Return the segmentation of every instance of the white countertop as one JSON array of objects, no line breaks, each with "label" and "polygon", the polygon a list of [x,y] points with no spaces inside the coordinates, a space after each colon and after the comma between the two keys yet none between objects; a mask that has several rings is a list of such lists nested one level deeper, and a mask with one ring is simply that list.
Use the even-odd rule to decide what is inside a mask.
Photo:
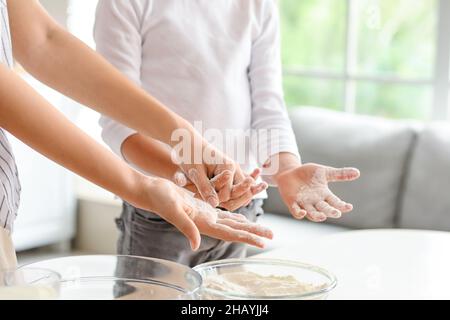
[{"label": "white countertop", "polygon": [[330,294],[329,299],[450,299],[450,233],[446,232],[401,230],[365,230],[363,231],[351,231],[323,237],[320,241],[312,243],[299,243],[294,247],[280,249],[261,254],[256,257],[275,258],[293,260],[317,265],[327,269],[336,275],[338,279],[338,287]]}]

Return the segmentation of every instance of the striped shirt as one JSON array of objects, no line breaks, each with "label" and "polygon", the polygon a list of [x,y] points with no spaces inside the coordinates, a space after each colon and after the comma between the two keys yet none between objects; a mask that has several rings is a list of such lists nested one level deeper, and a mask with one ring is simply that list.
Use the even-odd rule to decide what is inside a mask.
[{"label": "striped shirt", "polygon": [[[0,227],[4,228],[8,230],[12,230],[13,223],[17,215],[20,198],[20,193],[21,189],[18,174],[17,168],[12,150],[4,131],[0,127]],[[9,68],[13,66],[12,50],[6,0],[0,0],[0,64],[6,64]]]}]

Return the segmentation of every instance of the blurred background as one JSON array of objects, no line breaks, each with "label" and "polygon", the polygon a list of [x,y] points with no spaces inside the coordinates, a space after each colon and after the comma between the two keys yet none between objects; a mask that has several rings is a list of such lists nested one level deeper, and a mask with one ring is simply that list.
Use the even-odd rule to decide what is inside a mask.
[{"label": "blurred background", "polygon": [[[337,188],[338,194],[355,203],[357,209],[352,217],[321,229],[309,226],[305,233],[311,236],[353,228],[420,228],[450,230],[450,204],[445,190],[450,190],[450,111],[449,104],[450,82],[450,0],[279,0],[282,31],[282,54],[286,100],[304,159],[334,165],[355,165],[362,169],[363,179],[355,185]],[[71,174],[40,157],[19,142],[15,142],[24,182],[23,204],[16,229],[15,240],[20,251],[50,245],[60,251],[77,250],[85,252],[108,253],[115,251],[114,217],[120,213],[120,203],[114,196]],[[55,18],[71,32],[94,48],[92,31],[97,0],[40,0]],[[59,108],[80,127],[101,143],[97,113],[80,106],[49,89],[22,72],[23,77]],[[266,216],[267,222],[284,229],[293,222],[286,217],[287,213],[273,189],[266,210],[275,214]],[[45,175],[44,183],[37,175]],[[282,238],[277,245],[289,240]]]},{"label": "blurred background", "polygon": [[449,33],[448,24],[449,14],[447,1],[429,0],[360,0],[342,1],[331,0],[309,1],[281,0],[280,5],[282,18],[283,38],[283,61],[285,69],[285,82],[286,98],[289,106],[311,105],[349,112],[382,116],[391,118],[438,119],[448,117],[448,105],[444,101],[448,100],[449,74]]}]

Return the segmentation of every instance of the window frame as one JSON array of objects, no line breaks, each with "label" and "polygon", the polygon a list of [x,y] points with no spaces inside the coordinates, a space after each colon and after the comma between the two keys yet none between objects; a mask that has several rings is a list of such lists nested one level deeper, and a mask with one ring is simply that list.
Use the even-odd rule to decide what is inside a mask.
[{"label": "window frame", "polygon": [[430,78],[418,78],[408,77],[359,74],[356,71],[357,43],[357,34],[356,23],[357,17],[356,0],[346,0],[346,14],[345,19],[346,23],[345,38],[344,67],[342,72],[319,70],[289,66],[283,68],[284,76],[293,76],[308,79],[339,80],[343,82],[344,90],[342,103],[345,112],[355,113],[356,109],[356,96],[357,98],[356,86],[358,82],[368,82],[382,84],[400,84],[414,86],[428,86],[431,88],[433,97],[430,108],[430,115],[432,120],[450,120],[450,5],[450,1],[446,0],[437,0],[437,28],[435,64],[433,68],[433,76]]}]

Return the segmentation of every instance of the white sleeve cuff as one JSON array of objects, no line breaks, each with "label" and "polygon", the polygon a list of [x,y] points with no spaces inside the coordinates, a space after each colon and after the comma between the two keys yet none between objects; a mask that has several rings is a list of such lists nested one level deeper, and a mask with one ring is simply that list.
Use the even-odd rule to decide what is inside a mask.
[{"label": "white sleeve cuff", "polygon": [[258,163],[261,167],[273,156],[280,153],[291,153],[298,157],[301,161],[301,157],[297,145],[296,139],[294,134],[292,130],[278,129],[270,129],[268,130],[256,130],[256,134],[252,138],[252,142],[253,154],[255,154],[257,158]]},{"label": "white sleeve cuff", "polygon": [[264,165],[266,165],[268,160],[274,156],[281,153],[288,153],[292,154],[298,158],[301,163],[301,157],[299,151],[297,147],[296,140],[294,135],[287,135],[283,134],[279,135],[270,134],[272,135],[260,137],[260,138],[256,146],[258,150],[256,150],[257,158],[260,167],[263,168],[262,175],[263,180],[271,186],[277,186],[272,177],[279,172],[279,168],[274,164],[268,168],[264,168]]}]

